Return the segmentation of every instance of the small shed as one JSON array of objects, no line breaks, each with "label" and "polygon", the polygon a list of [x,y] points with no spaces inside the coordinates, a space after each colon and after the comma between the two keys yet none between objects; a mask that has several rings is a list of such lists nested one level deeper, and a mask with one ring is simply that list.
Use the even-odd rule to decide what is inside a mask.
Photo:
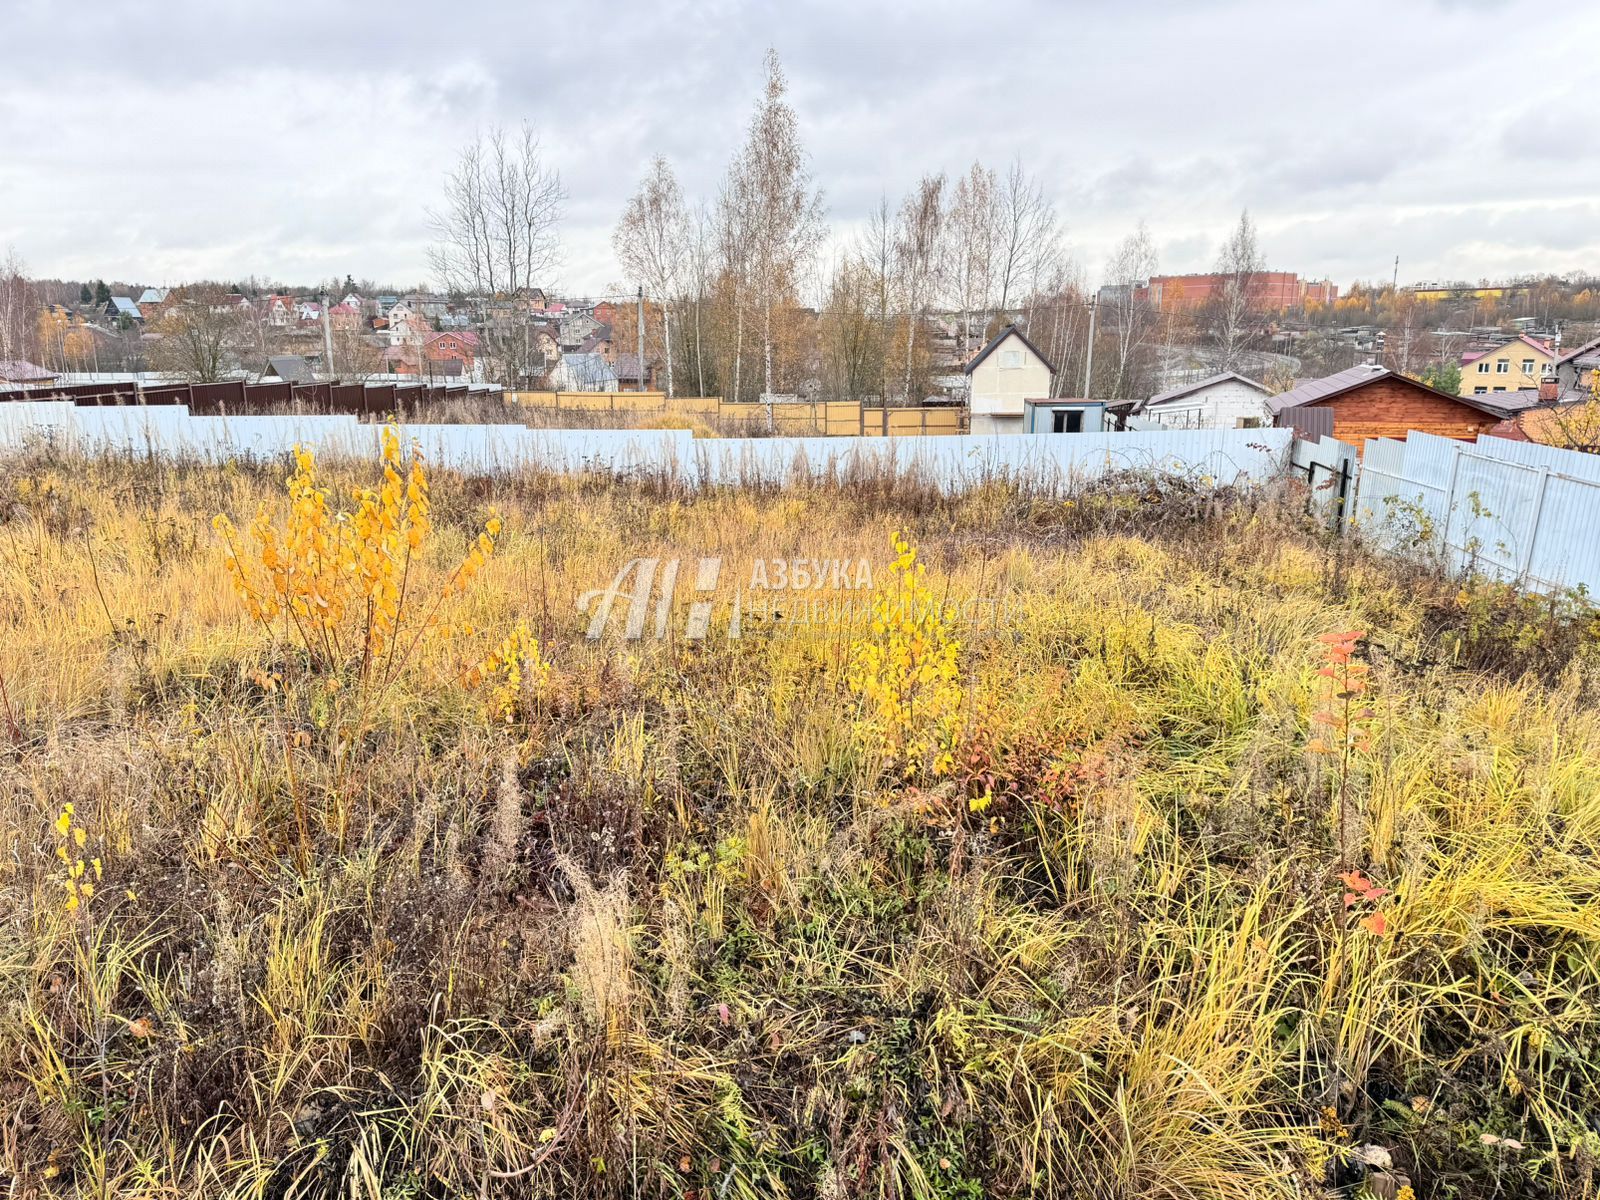
[{"label": "small shed", "polygon": [[1168,427],[1192,429],[1216,429],[1261,427],[1272,424],[1272,414],[1267,402],[1272,393],[1264,384],[1233,372],[1224,372],[1164,391],[1135,406],[1132,413]]},{"label": "small shed", "polygon": [[1029,399],[1024,402],[1024,432],[1045,434],[1058,433],[1085,433],[1102,432],[1106,427],[1106,402],[1081,398],[1057,398],[1053,399]]}]

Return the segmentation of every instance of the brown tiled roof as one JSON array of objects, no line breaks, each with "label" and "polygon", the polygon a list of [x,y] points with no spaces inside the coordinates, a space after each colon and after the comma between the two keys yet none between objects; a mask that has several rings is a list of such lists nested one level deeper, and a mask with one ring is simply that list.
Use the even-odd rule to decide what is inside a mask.
[{"label": "brown tiled roof", "polygon": [[1317,403],[1384,379],[1395,379],[1422,391],[1446,398],[1490,415],[1500,417],[1507,415],[1488,401],[1487,397],[1454,395],[1374,364],[1364,364],[1322,378],[1308,381],[1288,391],[1268,398],[1267,405],[1275,415],[1287,409]]}]

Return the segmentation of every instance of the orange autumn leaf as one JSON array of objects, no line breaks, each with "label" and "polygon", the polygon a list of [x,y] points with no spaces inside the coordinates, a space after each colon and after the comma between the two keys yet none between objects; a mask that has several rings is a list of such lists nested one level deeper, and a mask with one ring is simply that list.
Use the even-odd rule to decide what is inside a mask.
[{"label": "orange autumn leaf", "polygon": [[1359,920],[1360,926],[1381,939],[1385,935],[1387,928],[1387,921],[1383,913],[1375,912]]}]

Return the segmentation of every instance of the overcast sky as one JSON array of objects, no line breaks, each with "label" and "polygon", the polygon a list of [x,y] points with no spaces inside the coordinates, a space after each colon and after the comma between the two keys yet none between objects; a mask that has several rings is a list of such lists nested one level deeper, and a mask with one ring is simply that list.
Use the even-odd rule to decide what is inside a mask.
[{"label": "overcast sky", "polygon": [[14,246],[33,275],[163,282],[252,275],[303,283],[346,273],[404,284],[425,279],[426,214],[453,153],[481,127],[532,118],[569,189],[560,287],[590,294],[623,279],[609,249],[610,228],[654,152],[667,154],[689,195],[709,197],[746,129],[768,44],[778,49],[831,222],[848,233],[884,192],[896,200],[925,170],[960,172],[975,158],[1002,169],[1016,155],[1047,184],[1088,278],[1098,280],[1112,244],[1146,219],[1166,271],[1208,270],[1229,224],[1248,205],[1272,267],[1338,280],[1387,278],[1398,254],[1402,281],[1600,267],[1600,83],[1595,82],[1600,6],[1592,0],[1234,0],[1122,0],[1042,4],[918,3],[565,2],[245,4],[189,1],[63,5],[0,0],[0,252]]}]

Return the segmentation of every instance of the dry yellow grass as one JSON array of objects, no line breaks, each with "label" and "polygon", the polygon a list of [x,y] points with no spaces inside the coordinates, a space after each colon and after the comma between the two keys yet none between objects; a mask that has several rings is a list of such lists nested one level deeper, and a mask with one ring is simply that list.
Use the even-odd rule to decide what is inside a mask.
[{"label": "dry yellow grass", "polygon": [[[389,687],[363,690],[360,662],[320,662],[252,621],[231,587],[210,518],[280,504],[289,464],[213,468],[34,457],[0,462],[0,1171],[12,1197],[873,1196],[1307,1197],[1413,1185],[1416,1196],[1594,1196],[1600,1110],[1600,744],[1593,626],[1583,614],[1442,580],[1328,541],[1288,503],[1132,482],[1066,498],[992,486],[958,499],[875,485],[691,494],[587,479],[431,477],[431,531],[409,568],[431,596],[498,512],[500,543]],[[637,556],[720,557],[740,582],[756,560],[867,559],[883,584],[903,530],[936,598],[1004,598],[998,629],[958,631],[953,671],[930,623],[891,630],[824,622],[784,637],[796,598],[744,614],[744,638],[684,639],[685,587],[661,639],[588,641],[576,600]],[[1325,632],[1358,629],[1372,713],[1349,760],[1316,752]],[[374,464],[330,464],[340,488],[382,486]],[[96,891],[68,908],[77,862]]]}]

